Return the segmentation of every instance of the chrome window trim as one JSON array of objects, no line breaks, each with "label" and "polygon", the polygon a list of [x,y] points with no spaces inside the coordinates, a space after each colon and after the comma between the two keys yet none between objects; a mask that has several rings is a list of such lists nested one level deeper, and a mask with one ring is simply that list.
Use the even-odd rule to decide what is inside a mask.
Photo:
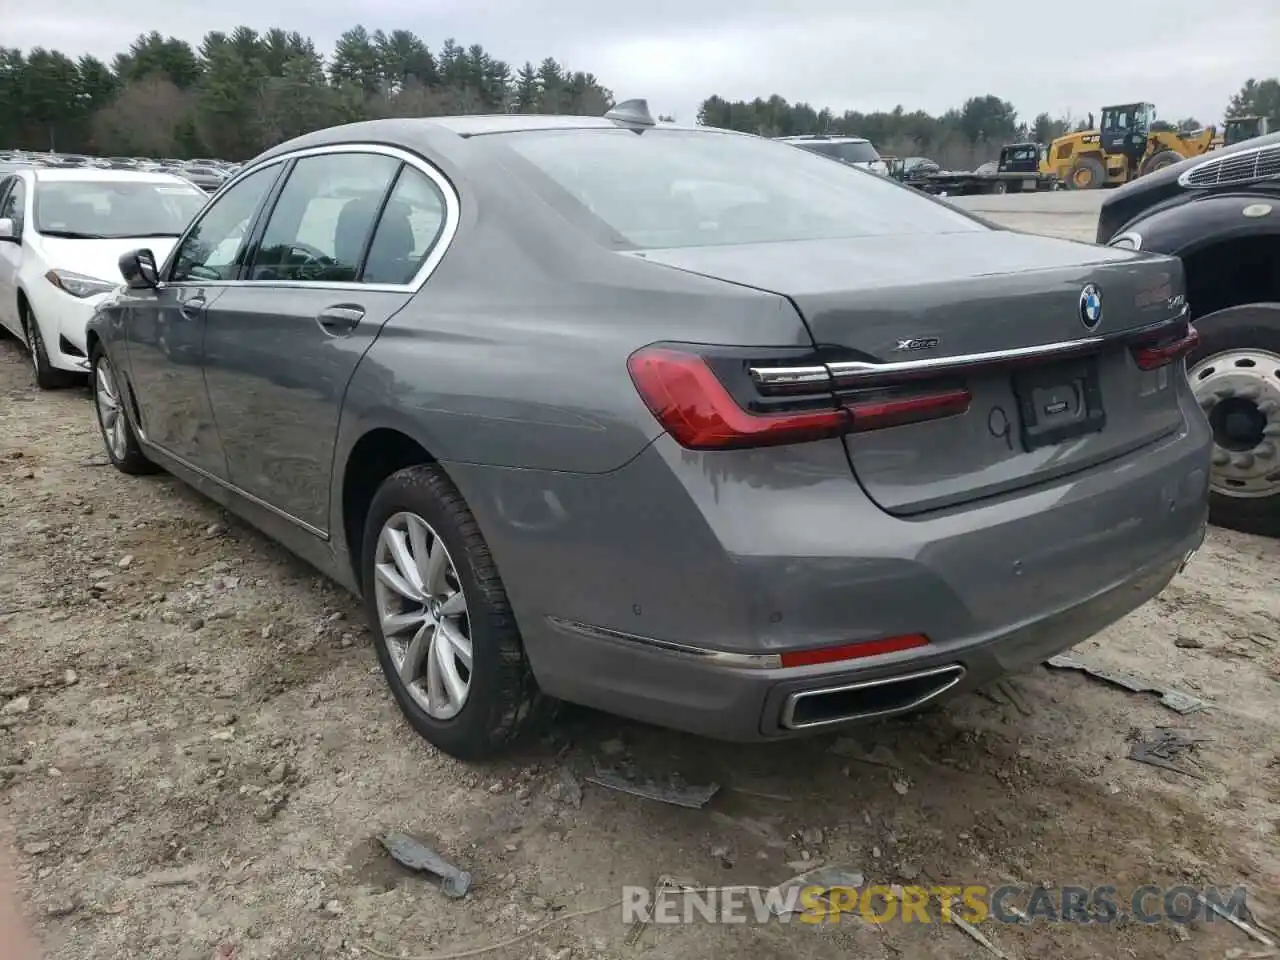
[{"label": "chrome window trim", "polygon": [[379,154],[401,161],[429,178],[441,192],[445,206],[445,222],[431,251],[410,281],[403,284],[382,283],[282,281],[220,280],[199,280],[165,281],[166,285],[178,287],[214,287],[243,286],[258,289],[288,289],[417,293],[430,277],[451,246],[460,224],[461,200],[451,181],[430,162],[406,150],[377,143],[349,142],[289,151],[239,171],[211,196],[205,208],[175,245],[171,257],[175,257],[188,236],[222,195],[247,176],[276,165],[315,156],[350,153]]}]

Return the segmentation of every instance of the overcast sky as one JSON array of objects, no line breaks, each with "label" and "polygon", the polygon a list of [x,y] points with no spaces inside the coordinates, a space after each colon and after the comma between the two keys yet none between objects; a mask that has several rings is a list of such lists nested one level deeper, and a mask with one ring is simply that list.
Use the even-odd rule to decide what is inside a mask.
[{"label": "overcast sky", "polygon": [[309,34],[326,54],[341,32],[359,21],[369,29],[411,28],[435,51],[446,37],[482,46],[514,65],[548,56],[594,74],[620,98],[647,97],[652,108],[691,123],[701,100],[714,92],[732,100],[777,94],[817,106],[868,111],[902,106],[938,113],[972,95],[994,93],[1013,102],[1024,120],[1043,110],[1080,118],[1108,103],[1151,100],[1165,120],[1194,115],[1204,123],[1219,122],[1227,100],[1247,78],[1280,74],[1280,0],[1074,0],[1068,3],[987,4],[966,0],[521,0],[367,0],[359,5],[339,0],[177,0],[126,6],[94,0],[4,0],[4,44],[29,48],[38,45],[110,59],[141,31],[153,29],[197,43],[205,32],[245,24],[259,30],[279,26]]}]

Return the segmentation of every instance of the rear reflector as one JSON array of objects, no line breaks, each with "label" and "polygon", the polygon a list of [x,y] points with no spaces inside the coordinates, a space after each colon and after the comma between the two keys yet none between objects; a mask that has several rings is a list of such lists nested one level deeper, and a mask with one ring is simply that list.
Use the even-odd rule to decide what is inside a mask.
[{"label": "rear reflector", "polygon": [[780,658],[783,667],[807,666],[845,661],[912,649],[928,645],[928,638],[921,634],[911,634],[812,650],[783,652]]},{"label": "rear reflector", "polygon": [[1145,370],[1153,370],[1166,365],[1194,351],[1199,344],[1199,334],[1195,327],[1189,324],[1184,335],[1171,342],[1154,346],[1149,346],[1133,349],[1133,356],[1139,368]]},{"label": "rear reflector", "polygon": [[[875,397],[836,399],[828,373],[823,381],[816,376],[798,383],[807,392],[805,397],[778,400],[768,413],[749,412],[728,390],[702,355],[671,347],[655,346],[641,349],[628,359],[628,372],[647,407],[677,442],[688,449],[727,449],[787,444],[838,436],[845,433],[881,429],[961,414],[968,409],[972,396],[967,389],[930,390],[922,384],[907,392],[898,394],[880,389]],[[789,404],[797,409],[780,409],[781,404]]]}]

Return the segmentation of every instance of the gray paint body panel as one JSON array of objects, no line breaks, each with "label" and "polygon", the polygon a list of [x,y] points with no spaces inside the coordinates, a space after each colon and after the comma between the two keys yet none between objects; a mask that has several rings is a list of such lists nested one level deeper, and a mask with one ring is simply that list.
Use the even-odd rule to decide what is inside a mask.
[{"label": "gray paint body panel", "polygon": [[[964,505],[938,506],[946,483],[974,484],[963,441],[954,440],[955,477],[914,470],[908,432],[868,441],[887,466],[866,468],[856,437],[753,450],[697,452],[680,448],[655,422],[626,374],[626,358],[638,347],[658,341],[811,349],[815,338],[879,359],[898,337],[941,335],[940,353],[958,353],[1061,339],[1068,289],[1108,271],[1109,297],[1119,302],[1163,278],[1180,292],[1181,273],[1160,259],[996,231],[831,244],[819,254],[808,244],[768,245],[773,249],[619,252],[585,237],[447,124],[389,120],[309,135],[266,155],[335,142],[383,142],[430,157],[461,198],[457,236],[425,285],[417,293],[362,294],[293,288],[219,291],[196,353],[161,352],[139,306],[157,293],[133,290],[102,310],[92,325],[138,400],[150,455],[348,587],[357,589],[342,510],[344,474],[356,445],[374,430],[393,430],[414,440],[440,462],[470,504],[502,573],[536,678],[550,693],[626,715],[728,738],[777,737],[782,698],[795,689],[954,662],[968,670],[959,690],[1073,645],[1154,595],[1204,535],[1209,429],[1180,375],[1151,408],[1151,424],[1131,423],[1143,445],[1050,480],[1017,476],[1022,489],[992,490]],[[606,641],[556,626],[557,619],[690,647],[757,655],[923,631],[930,647],[843,665],[775,670],[714,666],[627,641]],[[348,338],[328,338],[306,324],[324,305],[360,300],[374,322]],[[215,444],[177,448],[180,438],[216,419]],[[909,519],[885,511],[894,490],[921,509]],[[1011,318],[1008,303],[1021,303],[1033,319]],[[1141,309],[1115,319],[1138,326]],[[904,202],[933,202],[904,190]]]}]

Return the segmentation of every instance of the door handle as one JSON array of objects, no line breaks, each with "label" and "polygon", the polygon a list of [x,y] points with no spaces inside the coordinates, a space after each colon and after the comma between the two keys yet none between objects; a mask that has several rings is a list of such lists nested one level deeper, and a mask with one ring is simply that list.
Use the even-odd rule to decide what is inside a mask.
[{"label": "door handle", "polygon": [[207,302],[205,298],[201,296],[193,296],[182,301],[178,304],[178,308],[181,314],[188,319],[195,320],[200,316],[204,309]]},{"label": "door handle", "polygon": [[350,304],[330,306],[318,315],[317,321],[324,330],[334,336],[346,335],[354,331],[365,314],[364,308],[358,305]]}]

